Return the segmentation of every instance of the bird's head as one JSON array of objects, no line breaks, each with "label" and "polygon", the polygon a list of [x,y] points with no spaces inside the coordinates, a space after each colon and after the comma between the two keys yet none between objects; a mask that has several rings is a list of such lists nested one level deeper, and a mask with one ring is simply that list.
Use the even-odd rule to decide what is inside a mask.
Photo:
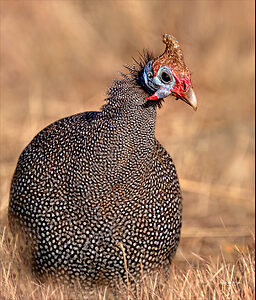
[{"label": "bird's head", "polygon": [[147,62],[147,63],[140,73],[140,80],[144,89],[151,95],[146,100],[158,100],[167,97],[171,95],[175,96],[177,100],[180,99],[184,101],[196,110],[197,108],[197,100],[192,85],[190,72],[185,64],[181,48],[177,40],[172,35],[165,34],[163,37],[163,41],[166,46],[165,52],[158,57]]}]

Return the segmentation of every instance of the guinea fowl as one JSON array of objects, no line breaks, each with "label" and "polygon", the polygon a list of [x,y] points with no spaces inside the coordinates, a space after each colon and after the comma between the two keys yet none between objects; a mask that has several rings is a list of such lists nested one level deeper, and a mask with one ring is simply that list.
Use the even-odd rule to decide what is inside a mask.
[{"label": "guinea fowl", "polygon": [[143,267],[144,272],[151,272],[169,264],[176,251],[179,242],[181,227],[182,199],[175,167],[171,158],[155,137],[155,128],[156,112],[165,97],[172,95],[184,101],[196,109],[198,105],[193,90],[189,71],[184,62],[182,51],[176,39],[166,33],[162,38],[166,46],[165,52],[155,59],[148,53],[137,66],[127,67],[129,74],[124,75],[109,88],[105,105],[97,112],[85,112],[56,121],[38,133],[21,154],[11,184],[9,208],[9,224],[14,235],[19,228],[30,249],[34,272],[42,278],[47,275],[63,282],[74,282],[78,280],[86,286],[93,286],[97,284],[110,284],[115,281],[123,281],[127,283],[127,272],[134,278],[139,278]]}]

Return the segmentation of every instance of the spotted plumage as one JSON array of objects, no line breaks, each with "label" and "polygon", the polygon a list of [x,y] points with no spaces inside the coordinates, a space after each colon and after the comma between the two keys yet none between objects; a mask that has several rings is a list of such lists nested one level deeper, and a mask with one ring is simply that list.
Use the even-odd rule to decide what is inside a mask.
[{"label": "spotted plumage", "polygon": [[9,223],[14,234],[19,228],[26,239],[30,241],[30,245],[34,271],[40,276],[50,275],[61,281],[75,282],[78,278],[83,285],[108,284],[120,279],[126,282],[127,278],[125,261],[131,278],[139,278],[142,269],[148,273],[169,263],[176,251],[180,237],[182,204],[180,189],[175,167],[171,158],[155,137],[155,124],[157,107],[163,99],[147,100],[149,93],[139,78],[145,67],[150,61],[149,57],[141,67],[128,67],[130,73],[115,81],[108,91],[107,102],[99,112],[85,112],[56,121],[38,133],[21,154],[11,183],[9,210]]}]

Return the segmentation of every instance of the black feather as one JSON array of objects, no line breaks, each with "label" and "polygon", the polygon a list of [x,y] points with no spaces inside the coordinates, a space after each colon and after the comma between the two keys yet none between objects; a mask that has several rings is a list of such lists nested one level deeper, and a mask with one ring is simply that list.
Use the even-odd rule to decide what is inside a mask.
[{"label": "black feather", "polygon": [[142,71],[146,65],[150,60],[154,59],[154,56],[152,52],[147,49],[143,49],[143,53],[139,52],[138,51],[139,55],[138,59],[136,59],[133,57],[132,57],[134,61],[138,66],[139,68],[138,72]]}]

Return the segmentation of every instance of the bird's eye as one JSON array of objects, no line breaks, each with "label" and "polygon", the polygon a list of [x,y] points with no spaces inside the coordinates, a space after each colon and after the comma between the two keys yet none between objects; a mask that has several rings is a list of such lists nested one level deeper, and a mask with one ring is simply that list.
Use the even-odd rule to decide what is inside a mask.
[{"label": "bird's eye", "polygon": [[151,79],[153,78],[153,74],[152,73],[148,73],[148,78]]},{"label": "bird's eye", "polygon": [[161,78],[163,82],[168,83],[172,80],[171,79],[169,75],[165,72],[164,71],[161,75]]}]

